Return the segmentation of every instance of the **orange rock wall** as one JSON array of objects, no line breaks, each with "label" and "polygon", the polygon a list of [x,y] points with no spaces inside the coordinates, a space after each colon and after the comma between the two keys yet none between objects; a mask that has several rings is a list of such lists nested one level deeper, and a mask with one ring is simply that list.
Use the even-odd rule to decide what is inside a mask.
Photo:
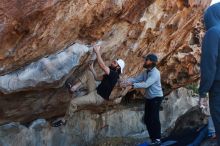
[{"label": "orange rock wall", "polygon": [[[71,44],[77,42],[86,45],[99,40],[103,40],[102,51],[104,60],[108,63],[113,59],[118,58],[123,58],[126,62],[125,76],[132,76],[138,73],[142,70],[142,56],[152,52],[158,54],[159,58],[159,68],[161,71],[164,90],[166,94],[175,89],[198,80],[199,76],[199,65],[201,41],[204,34],[204,30],[202,22],[202,18],[204,10],[209,4],[210,0],[205,1],[199,0],[151,0],[147,1],[139,0],[73,0],[66,1],[58,0],[24,0],[20,1],[16,0],[2,0],[0,3],[0,73],[1,76],[11,73],[16,73],[16,71],[51,54],[61,51]],[[50,88],[43,88],[33,87],[25,91],[13,93],[7,95],[0,93],[0,124],[11,120],[18,121],[30,121],[40,116],[48,118],[64,114],[69,100],[69,95],[65,88],[62,87],[64,80],[58,86],[54,86],[52,81]],[[82,59],[72,76],[75,76],[84,71],[83,65],[87,64],[88,59]],[[114,92],[113,95],[118,96],[121,92]],[[66,79],[67,77],[62,78],[62,80]]]}]

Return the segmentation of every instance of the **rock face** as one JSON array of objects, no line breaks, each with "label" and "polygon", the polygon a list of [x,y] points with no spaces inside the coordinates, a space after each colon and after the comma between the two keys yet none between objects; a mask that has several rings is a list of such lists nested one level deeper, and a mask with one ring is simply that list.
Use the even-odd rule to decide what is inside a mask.
[{"label": "rock face", "polygon": [[43,58],[36,62],[34,62],[24,68],[14,72],[1,76],[0,77],[0,82],[1,80],[0,87],[2,92],[6,94],[22,91],[39,88],[42,86],[42,88],[47,88],[51,86],[52,82],[54,87],[55,86],[57,81],[65,81],[63,78],[67,76],[74,69],[79,65],[80,58],[87,52],[89,51],[89,48],[83,45],[78,44],[74,44],[61,52]]},{"label": "rock face", "polygon": [[[35,146],[39,145],[42,146],[54,146],[87,145],[92,145],[98,141],[107,138],[113,138],[124,137],[128,139],[131,138],[137,141],[141,138],[146,138],[148,135],[145,125],[141,121],[142,115],[143,117],[144,105],[142,101],[131,105],[118,105],[113,108],[106,110],[101,113],[97,113],[91,110],[83,110],[76,113],[67,123],[64,127],[58,128],[54,128],[50,127],[49,123],[43,119],[39,119],[33,122],[27,127],[18,123],[12,123],[0,126],[0,146],[26,146],[30,145]],[[194,106],[197,99],[192,97],[191,91],[181,88],[169,95],[168,99],[163,102],[163,111],[161,111],[162,132],[163,132],[171,127],[177,127],[175,130],[179,128],[175,124],[176,119],[186,113],[190,109]],[[197,117],[201,115],[197,114],[191,121],[195,120],[199,121]],[[168,104],[174,105],[168,108]],[[187,123],[186,120],[181,122]],[[189,118],[193,117],[191,115]],[[10,138],[13,137],[13,140]]]},{"label": "rock face", "polygon": [[[204,30],[201,21],[203,12],[210,2],[209,0],[205,1],[197,0],[152,0],[148,1],[138,0],[104,0],[71,0],[67,1],[57,0],[47,0],[43,1],[35,0],[30,1],[26,0],[21,1],[13,0],[9,1],[3,0],[0,3],[0,102],[0,124],[11,121],[29,122],[39,117],[50,118],[56,116],[63,115],[70,99],[68,92],[63,86],[66,79],[71,76],[75,78],[87,68],[89,58],[88,45],[97,41],[102,40],[102,51],[104,60],[108,62],[119,57],[124,59],[127,65],[125,71],[125,76],[131,76],[136,74],[142,70],[142,57],[150,52],[157,53],[159,57],[159,68],[161,71],[164,90],[166,94],[177,88],[197,80],[199,76],[199,65],[200,45]],[[114,91],[113,96],[120,96],[121,91]]]},{"label": "rock face", "polygon": [[174,91],[168,96],[163,101],[163,111],[161,111],[161,122],[163,126],[161,127],[168,127],[172,129],[175,125],[174,124],[179,117],[185,113],[190,109],[195,106],[198,105],[198,96],[197,98],[193,95],[193,91],[192,90],[188,90],[185,88],[179,88],[179,89]]}]

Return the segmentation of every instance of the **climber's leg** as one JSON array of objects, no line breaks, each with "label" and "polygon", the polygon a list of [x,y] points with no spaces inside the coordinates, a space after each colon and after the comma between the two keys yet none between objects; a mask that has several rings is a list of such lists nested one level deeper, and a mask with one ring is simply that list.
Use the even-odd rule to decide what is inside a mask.
[{"label": "climber's leg", "polygon": [[96,89],[96,83],[93,75],[91,71],[89,70],[85,71],[78,79],[78,82],[72,86],[70,85],[68,85],[72,87],[70,87],[70,91],[73,93],[74,92],[82,85],[86,86],[88,88],[88,92],[91,92]]}]

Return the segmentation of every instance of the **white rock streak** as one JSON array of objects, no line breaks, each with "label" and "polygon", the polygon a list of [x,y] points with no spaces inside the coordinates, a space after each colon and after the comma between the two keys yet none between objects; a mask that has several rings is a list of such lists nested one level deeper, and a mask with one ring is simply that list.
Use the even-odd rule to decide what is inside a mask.
[{"label": "white rock streak", "polygon": [[89,51],[88,47],[84,45],[76,43],[60,52],[41,59],[38,61],[30,64],[24,68],[0,77],[0,91],[6,94],[19,91],[23,91],[23,90],[31,88],[36,87],[40,84],[42,85],[45,84],[49,84],[54,82],[55,81],[59,81],[63,77],[69,74],[72,69],[76,66],[79,65],[79,61],[82,55]]}]

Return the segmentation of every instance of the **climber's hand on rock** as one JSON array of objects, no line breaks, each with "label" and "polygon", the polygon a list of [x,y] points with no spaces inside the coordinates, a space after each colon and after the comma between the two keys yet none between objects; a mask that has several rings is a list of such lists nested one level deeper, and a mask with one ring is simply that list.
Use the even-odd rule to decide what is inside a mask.
[{"label": "climber's hand on rock", "polygon": [[93,49],[96,54],[100,53],[100,47],[101,49],[100,45],[95,45]]},{"label": "climber's hand on rock", "polygon": [[208,98],[206,97],[202,98],[199,98],[199,104],[200,108],[204,109],[205,108],[208,106]]}]

